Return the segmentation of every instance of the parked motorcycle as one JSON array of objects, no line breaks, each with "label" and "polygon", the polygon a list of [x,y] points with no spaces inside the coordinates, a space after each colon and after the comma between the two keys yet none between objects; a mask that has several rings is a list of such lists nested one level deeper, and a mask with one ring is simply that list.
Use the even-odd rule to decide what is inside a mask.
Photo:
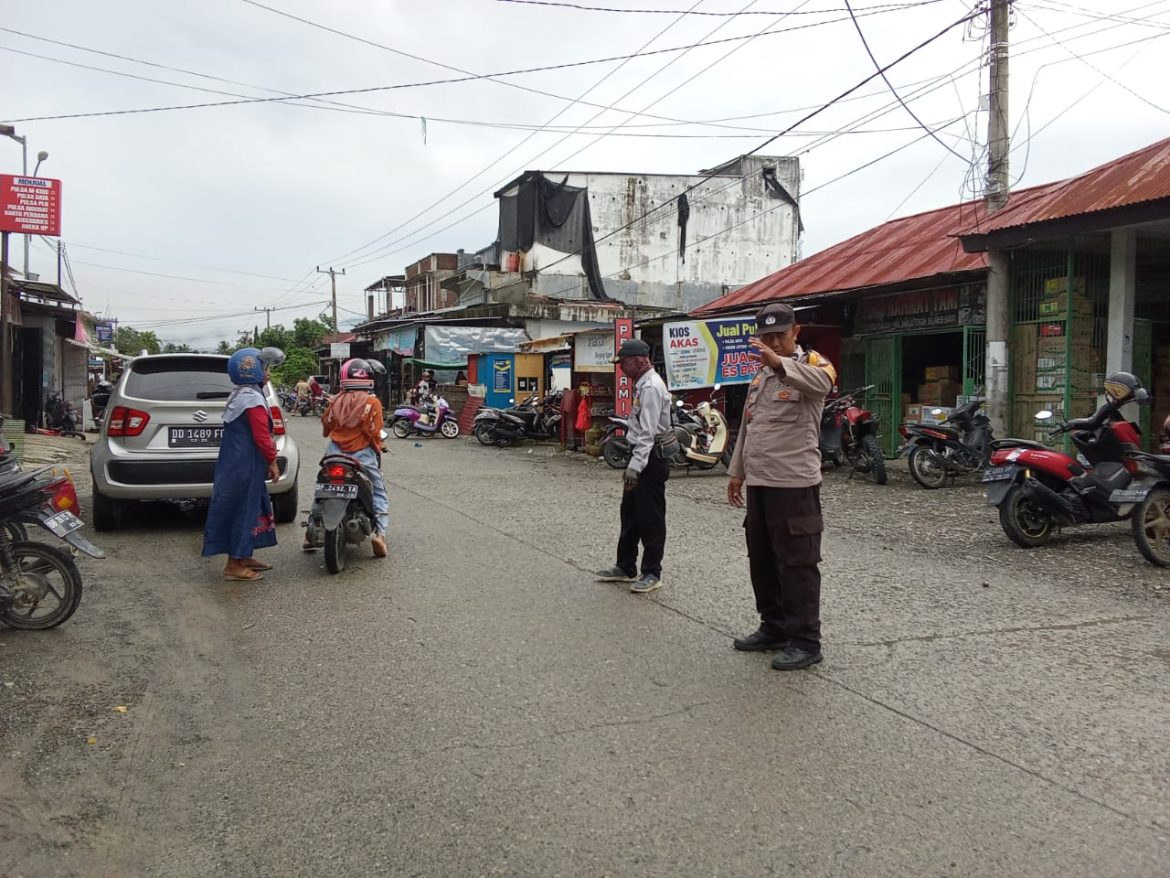
[{"label": "parked motorcycle", "polygon": [[279,390],[278,395],[282,408],[285,412],[292,413],[296,411],[298,399],[298,395],[294,392],[289,390]]},{"label": "parked motorcycle", "polygon": [[878,440],[878,432],[880,417],[859,405],[856,399],[874,388],[872,384],[825,400],[821,423],[820,448],[822,459],[839,466],[846,459],[852,468],[850,478],[856,473],[861,473],[871,478],[879,485],[886,484],[888,477],[884,456]]},{"label": "parked motorcycle", "polygon": [[94,391],[91,397],[91,408],[93,421],[96,428],[100,432],[104,418],[105,410],[113,391],[113,386],[103,378],[96,383]]},{"label": "parked motorcycle", "polygon": [[937,425],[906,423],[898,429],[906,441],[899,452],[899,456],[908,456],[908,465],[911,475],[918,484],[927,489],[941,488],[949,478],[968,475],[986,467],[990,459],[993,437],[989,418],[980,411],[983,399],[975,399],[956,409]]},{"label": "parked motorcycle", "polygon": [[[672,466],[689,466],[704,470],[712,468],[720,463],[729,467],[732,455],[730,445],[731,439],[724,416],[708,399],[692,409],[686,408],[680,399],[671,409],[671,423],[680,445],[680,451],[671,462]],[[629,463],[631,452],[626,433],[628,426],[628,419],[611,414],[599,440],[604,460],[613,468],[624,469]],[[711,398],[720,388],[716,385]]]},{"label": "parked motorcycle", "polygon": [[480,444],[494,444],[500,447],[506,447],[525,440],[545,440],[559,436],[562,416],[561,405],[563,394],[555,391],[538,401],[536,395],[532,395],[517,406],[507,409],[486,409],[477,413],[473,430]]},{"label": "parked motorcycle", "polygon": [[29,431],[41,435],[64,436],[85,440],[87,435],[78,428],[82,425],[82,420],[72,402],[65,399],[63,390],[50,395],[46,401],[44,410],[45,428],[32,427]]},{"label": "parked motorcycle", "polygon": [[1136,504],[1131,515],[1131,527],[1135,543],[1143,556],[1151,563],[1161,567],[1170,566],[1170,456],[1135,452],[1128,458],[1137,466],[1131,485],[1113,491],[1110,499],[1116,502],[1131,501]]},{"label": "parked motorcycle", "polygon": [[57,548],[25,538],[28,525],[42,527],[80,550],[99,558],[105,555],[77,533],[83,522],[68,507],[76,508],[76,493],[68,476],[58,477],[43,470],[27,472],[9,470],[0,479],[0,622],[19,629],[44,630],[60,625],[74,613],[82,598],[82,576],[70,554]]},{"label": "parked motorcycle", "polygon": [[460,433],[459,423],[444,397],[437,400],[433,414],[414,406],[404,405],[396,408],[390,418],[389,429],[397,438],[404,439],[412,435],[425,435],[430,436],[438,433],[447,438],[457,438]]},{"label": "parked motorcycle", "polygon": [[358,460],[342,453],[322,457],[315,485],[313,502],[306,524],[307,551],[315,551],[316,547],[323,546],[326,566],[330,573],[339,573],[345,566],[347,546],[359,545],[375,531],[376,519],[373,503],[373,485]]},{"label": "parked motorcycle", "polygon": [[[1124,520],[1133,513],[1136,497],[1126,493],[1138,468],[1134,456],[1140,453],[1140,430],[1120,413],[1120,408],[1130,401],[1148,402],[1148,393],[1139,386],[1124,397],[1108,394],[1105,403],[1089,418],[1069,420],[1051,431],[1052,438],[1067,433],[1087,465],[1070,455],[1029,440],[1009,439],[997,441],[983,482],[988,485],[987,503],[998,507],[1001,526],[1008,537],[1024,549],[1046,544],[1061,527]],[[1048,422],[1054,418],[1050,410],[1037,413],[1037,421]]]}]

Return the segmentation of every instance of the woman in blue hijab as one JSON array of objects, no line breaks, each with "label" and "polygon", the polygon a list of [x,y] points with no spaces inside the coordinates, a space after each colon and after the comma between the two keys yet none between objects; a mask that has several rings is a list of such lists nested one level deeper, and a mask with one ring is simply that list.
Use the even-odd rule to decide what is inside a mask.
[{"label": "woman in blue hijab", "polygon": [[263,571],[273,567],[252,557],[255,549],[276,545],[275,522],[266,483],[279,477],[276,448],[272,436],[273,423],[264,391],[270,367],[284,361],[284,353],[276,348],[244,348],[234,353],[228,361],[228,373],[236,388],[228,398],[223,417],[224,429],[214,476],[212,496],[204,533],[203,556],[227,554],[228,560],[223,572],[224,581],[250,581],[263,579]]}]

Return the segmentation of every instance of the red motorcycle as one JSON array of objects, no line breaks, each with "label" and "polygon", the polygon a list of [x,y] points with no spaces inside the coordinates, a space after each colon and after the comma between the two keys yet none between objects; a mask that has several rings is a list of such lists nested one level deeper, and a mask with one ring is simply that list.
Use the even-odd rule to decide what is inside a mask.
[{"label": "red motorcycle", "polygon": [[861,407],[855,400],[874,388],[870,385],[826,400],[821,422],[820,448],[822,459],[839,466],[843,458],[849,462],[852,468],[850,476],[859,472],[870,477],[879,485],[886,484],[888,477],[884,456],[877,438],[880,417]]},{"label": "red motorcycle", "polygon": [[[1074,457],[1029,440],[1009,439],[996,441],[989,468],[982,479],[988,485],[987,503],[998,507],[1001,526],[1008,537],[1020,547],[1031,548],[1046,544],[1061,527],[1124,520],[1133,513],[1136,498],[1127,491],[1137,471],[1141,440],[1139,427],[1122,416],[1120,408],[1131,401],[1146,405],[1150,397],[1134,376],[1117,372],[1106,380],[1106,401],[1091,417],[1071,420],[1056,427],[1050,437],[1068,433],[1087,466]],[[1037,420],[1051,420],[1052,412],[1039,412]]]}]

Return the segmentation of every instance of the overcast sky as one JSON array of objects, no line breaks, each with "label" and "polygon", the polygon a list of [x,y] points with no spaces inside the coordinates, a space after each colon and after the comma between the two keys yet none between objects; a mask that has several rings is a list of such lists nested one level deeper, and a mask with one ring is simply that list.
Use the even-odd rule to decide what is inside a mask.
[{"label": "overcast sky", "polygon": [[[347,268],[337,287],[343,325],[365,309],[363,287],[431,252],[479,249],[495,239],[494,189],[524,169],[693,173],[750,150],[875,71],[841,0],[573,0],[577,5],[702,12],[768,12],[735,16],[620,13],[489,0],[262,0],[271,10],[242,0],[163,3],[156,0],[46,0],[6,6],[0,25],[0,73],[6,86],[0,116],[28,138],[31,166],[39,149],[51,153],[40,174],[63,179],[63,235],[84,306],[174,341],[207,346],[265,321],[253,308],[274,307],[273,324],[320,313],[328,297],[328,279],[315,266]],[[981,20],[951,31],[889,72],[890,80],[926,127],[952,123],[932,140],[878,79],[765,148],[763,154],[800,156],[804,175],[805,256],[891,218],[956,202],[982,185],[987,116],[979,106],[987,86],[985,29]],[[1070,176],[1167,136],[1170,0],[1016,0],[1011,37],[1012,174],[1022,186]],[[972,0],[935,0],[902,10],[875,9],[892,0],[854,0],[859,23],[878,61],[887,63],[971,11]],[[381,89],[311,101],[257,103],[31,122],[35,118],[359,89]],[[748,35],[754,38],[565,69],[435,85],[417,83],[481,74],[566,64]],[[55,280],[57,259],[45,241],[33,241],[31,269]],[[20,147],[0,139],[0,172],[20,172]],[[865,170],[837,178],[904,146]],[[14,241],[12,260],[20,267],[23,248]]]}]

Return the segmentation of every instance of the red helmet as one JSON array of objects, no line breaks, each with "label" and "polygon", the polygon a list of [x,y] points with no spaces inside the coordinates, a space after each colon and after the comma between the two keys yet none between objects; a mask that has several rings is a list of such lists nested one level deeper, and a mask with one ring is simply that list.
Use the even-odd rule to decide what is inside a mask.
[{"label": "red helmet", "polygon": [[363,390],[373,390],[375,373],[384,373],[385,369],[380,363],[359,358],[352,358],[343,364],[340,371],[340,386],[342,390],[356,389]]}]

